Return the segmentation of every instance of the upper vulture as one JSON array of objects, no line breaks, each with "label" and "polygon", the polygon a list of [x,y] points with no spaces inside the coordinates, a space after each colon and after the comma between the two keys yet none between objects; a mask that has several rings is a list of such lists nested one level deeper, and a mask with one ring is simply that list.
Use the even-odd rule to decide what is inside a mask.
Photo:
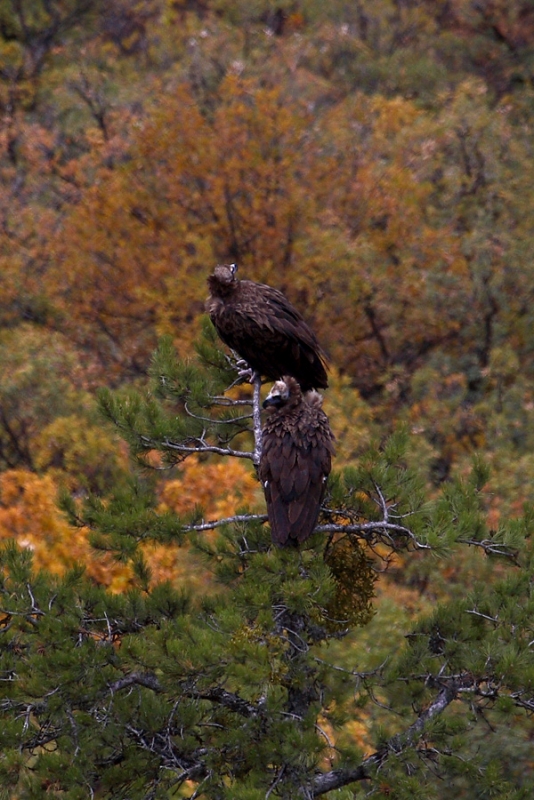
[{"label": "upper vulture", "polygon": [[262,453],[259,468],[259,476],[264,489],[273,543],[281,546],[301,544],[311,535],[316,525],[326,486],[326,481],[331,469],[331,459],[334,452],[334,438],[326,414],[321,410],[322,396],[313,390],[303,395],[297,381],[289,375],[276,382],[262,405],[270,412],[263,428],[262,441]]},{"label": "upper vulture", "polygon": [[218,265],[208,279],[208,284],[211,294],[206,303],[206,309],[222,341],[239,354],[253,370],[271,380],[276,380],[285,375],[293,376],[300,384],[304,392],[313,388],[326,388],[328,384],[325,356],[314,334],[298,312],[280,291],[267,285],[245,280],[238,280],[236,276],[237,266],[232,265]]}]

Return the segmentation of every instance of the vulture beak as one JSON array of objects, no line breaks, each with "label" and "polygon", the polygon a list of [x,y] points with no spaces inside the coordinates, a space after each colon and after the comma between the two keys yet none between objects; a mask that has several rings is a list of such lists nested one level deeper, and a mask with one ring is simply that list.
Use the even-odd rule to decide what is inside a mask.
[{"label": "vulture beak", "polygon": [[262,407],[265,409],[272,406],[279,407],[283,404],[283,398],[278,394],[269,394],[263,402]]},{"label": "vulture beak", "polygon": [[284,405],[287,401],[289,397],[289,388],[283,380],[278,380],[273,386],[263,403],[263,408],[265,409],[272,406],[278,408]]}]

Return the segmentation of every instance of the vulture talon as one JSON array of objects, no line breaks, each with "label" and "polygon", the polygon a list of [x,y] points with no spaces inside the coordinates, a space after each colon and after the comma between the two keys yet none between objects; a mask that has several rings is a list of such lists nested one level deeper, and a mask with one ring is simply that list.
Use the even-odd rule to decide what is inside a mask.
[{"label": "vulture talon", "polygon": [[238,376],[241,382],[247,382],[253,385],[257,373],[250,368],[246,369],[242,369],[238,370]]},{"label": "vulture talon", "polygon": [[243,359],[237,359],[235,367],[236,365],[238,376],[241,382],[247,382],[253,384],[258,374],[253,368],[249,366],[247,362]]}]

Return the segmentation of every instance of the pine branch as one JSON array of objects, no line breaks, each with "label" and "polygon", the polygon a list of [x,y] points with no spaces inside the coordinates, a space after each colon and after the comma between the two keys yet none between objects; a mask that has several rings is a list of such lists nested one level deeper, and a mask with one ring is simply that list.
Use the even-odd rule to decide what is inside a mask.
[{"label": "pine branch", "polygon": [[192,437],[183,442],[175,441],[165,438],[161,440],[142,434],[139,439],[143,446],[150,449],[159,449],[164,448],[185,455],[197,453],[213,453],[217,455],[251,459],[256,468],[260,463],[262,444],[261,406],[261,376],[255,373],[252,378],[253,391],[252,400],[232,400],[224,397],[214,398],[215,404],[230,406],[252,405],[252,414],[240,416],[236,419],[218,420],[196,414],[191,411],[185,402],[185,412],[192,418],[215,425],[236,424],[234,422],[252,418],[253,426],[252,431],[254,435],[254,451],[246,451],[236,450],[228,446],[223,446],[212,444],[205,440],[206,431],[199,437]]},{"label": "pine branch", "polygon": [[433,703],[419,715],[415,722],[403,732],[394,736],[381,748],[361,762],[357,767],[350,769],[336,769],[316,777],[313,782],[301,790],[301,795],[306,798],[311,797],[316,797],[355,782],[366,780],[372,777],[372,773],[381,766],[392,755],[399,755],[414,744],[421,737],[430,721],[441,714],[456,698],[459,691],[462,687],[457,683],[452,683],[443,688],[439,693]]},{"label": "pine branch", "polygon": [[[186,690],[182,694],[189,699],[207,700],[221,705],[245,717],[255,717],[262,711],[259,707],[245,700],[236,694],[219,687],[215,687],[202,692]],[[113,693],[126,689],[133,685],[139,685],[158,693],[163,691],[163,687],[153,673],[133,672],[108,685],[109,690]]]},{"label": "pine branch", "polygon": [[207,747],[200,747],[192,752],[182,752],[173,740],[174,734],[170,731],[159,733],[148,732],[142,728],[138,728],[128,723],[124,729],[140,748],[157,756],[168,769],[179,771],[175,780],[177,785],[181,785],[186,780],[192,780],[205,777],[209,772],[205,763],[206,757],[211,754]]},{"label": "pine branch", "polygon": [[377,497],[373,498],[381,512],[381,520],[362,523],[356,523],[352,521],[355,515],[349,510],[322,508],[323,512],[332,517],[344,517],[349,521],[344,523],[338,522],[321,525],[316,527],[315,532],[337,533],[381,533],[388,539],[388,543],[392,544],[388,531],[410,539],[416,549],[432,549],[430,545],[422,544],[411,529],[393,520],[403,519],[410,514],[401,515],[393,512],[397,505],[388,503],[378,484],[373,481]]},{"label": "pine branch", "polygon": [[460,543],[482,548],[487,555],[499,555],[511,559],[516,564],[518,564],[518,550],[504,543],[488,539],[478,540],[470,538],[470,539],[459,538],[457,541]]}]

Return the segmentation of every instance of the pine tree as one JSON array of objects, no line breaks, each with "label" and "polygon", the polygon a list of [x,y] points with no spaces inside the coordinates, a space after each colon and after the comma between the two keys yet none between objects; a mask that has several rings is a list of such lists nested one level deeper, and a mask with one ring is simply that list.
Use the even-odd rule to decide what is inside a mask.
[{"label": "pine tree", "polygon": [[[1,631],[0,784],[5,798],[191,798],[253,800],[267,798],[362,797],[429,798],[450,796],[451,784],[460,797],[530,798],[534,784],[527,740],[529,715],[534,711],[534,687],[531,510],[499,531],[487,530],[482,489],[487,477],[483,464],[475,463],[469,480],[446,482],[433,497],[403,457],[409,438],[404,431],[374,447],[355,465],[334,472],[316,533],[300,550],[273,548],[264,511],[242,507],[232,518],[206,520],[200,507],[187,517],[158,512],[152,468],[174,469],[193,452],[204,458],[240,458],[257,464],[259,440],[259,386],[228,389],[236,378],[235,363],[218,348],[212,330],[207,327],[195,363],[179,362],[170,343],[163,341],[153,360],[151,384],[146,392],[103,392],[101,407],[127,440],[141,467],[137,479],[104,499],[92,497],[82,506],[67,496],[63,502],[73,524],[88,524],[93,532],[93,545],[132,565],[136,580],[127,594],[111,594],[85,579],[82,567],[60,577],[32,570],[31,554],[10,544],[2,553],[0,620]],[[464,591],[442,592],[432,611],[409,625],[400,605],[392,612],[407,627],[384,634],[373,617],[373,596],[383,564],[402,556],[407,570],[434,580],[436,557],[452,567],[466,548],[480,554],[481,579]],[[204,594],[180,590],[169,583],[154,584],[138,545],[150,541],[191,546],[212,572],[214,589]]]}]

